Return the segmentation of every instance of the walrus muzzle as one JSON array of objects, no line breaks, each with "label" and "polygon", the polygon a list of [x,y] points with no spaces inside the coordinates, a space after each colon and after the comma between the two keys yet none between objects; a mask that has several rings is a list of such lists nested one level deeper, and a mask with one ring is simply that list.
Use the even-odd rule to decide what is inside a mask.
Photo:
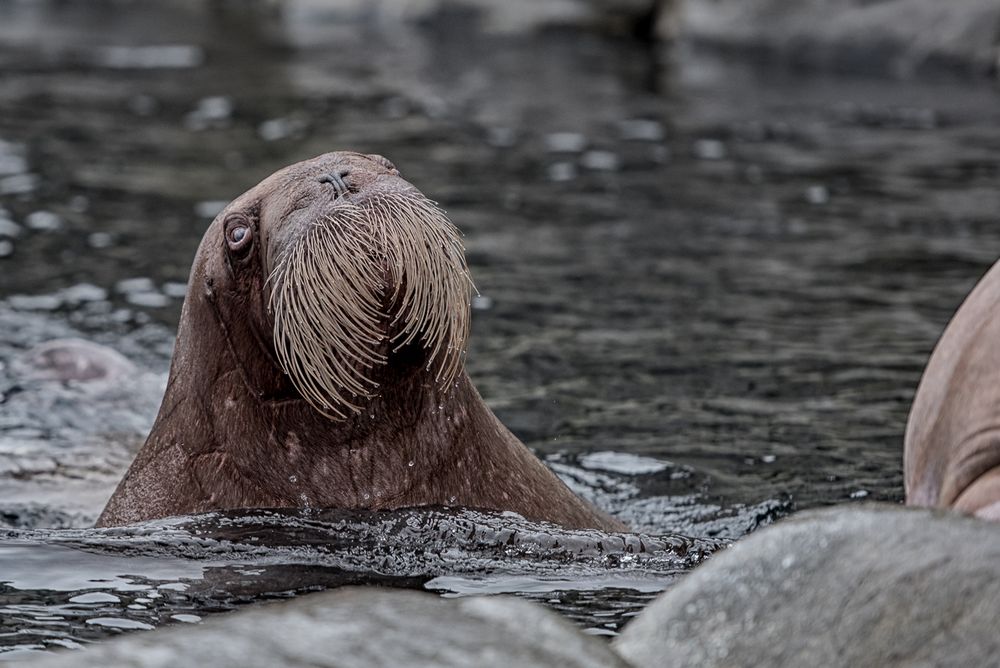
[{"label": "walrus muzzle", "polygon": [[470,325],[470,279],[458,230],[438,207],[414,189],[371,194],[358,203],[342,197],[328,215],[304,226],[278,258],[269,279],[272,286],[269,308],[273,321],[273,340],[278,361],[302,397],[325,416],[340,420],[362,410],[361,400],[373,397],[379,389],[372,370],[387,363],[389,353],[418,342],[428,351],[427,366],[442,388],[451,385],[461,369]]}]

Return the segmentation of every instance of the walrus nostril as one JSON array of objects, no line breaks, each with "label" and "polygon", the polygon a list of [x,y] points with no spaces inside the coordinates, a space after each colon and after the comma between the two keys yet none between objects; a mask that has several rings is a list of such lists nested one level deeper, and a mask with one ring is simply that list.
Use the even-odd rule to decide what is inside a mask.
[{"label": "walrus nostril", "polygon": [[346,179],[350,174],[350,170],[345,169],[341,169],[323,175],[318,178],[319,183],[328,183],[333,186],[335,193],[334,197],[341,197],[350,192],[350,188]]}]

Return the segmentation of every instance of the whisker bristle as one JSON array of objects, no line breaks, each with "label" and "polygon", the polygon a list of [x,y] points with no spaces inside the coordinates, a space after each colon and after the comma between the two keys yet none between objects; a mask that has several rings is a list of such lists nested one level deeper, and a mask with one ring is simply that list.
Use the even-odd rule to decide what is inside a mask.
[{"label": "whisker bristle", "polygon": [[[372,379],[372,370],[389,362],[383,346],[394,352],[418,341],[428,353],[427,369],[435,368],[434,379],[440,387],[451,387],[463,367],[470,326],[469,294],[474,288],[468,271],[459,232],[440,208],[414,191],[373,197],[362,205],[342,203],[333,214],[309,225],[300,238],[286,250],[266,280],[273,286],[268,306],[274,315],[274,340],[277,359],[305,400],[330,419],[347,419],[347,413],[360,413],[362,407],[347,399],[347,394],[369,400],[380,386]],[[390,337],[387,329],[400,328]]]}]

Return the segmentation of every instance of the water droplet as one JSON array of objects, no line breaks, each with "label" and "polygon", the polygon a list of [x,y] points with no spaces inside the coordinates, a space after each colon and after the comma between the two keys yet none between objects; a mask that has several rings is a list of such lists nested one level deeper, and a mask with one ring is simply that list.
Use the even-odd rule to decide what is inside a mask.
[{"label": "water droplet", "polygon": [[297,476],[293,475],[292,475],[288,477],[289,481],[290,482],[294,484],[297,483]]},{"label": "water droplet", "polygon": [[414,460],[410,460],[407,465],[410,467],[412,467],[415,465],[415,461]]},{"label": "water droplet", "polygon": [[363,499],[367,501],[368,500],[369,500],[371,496],[368,492],[363,495]]}]

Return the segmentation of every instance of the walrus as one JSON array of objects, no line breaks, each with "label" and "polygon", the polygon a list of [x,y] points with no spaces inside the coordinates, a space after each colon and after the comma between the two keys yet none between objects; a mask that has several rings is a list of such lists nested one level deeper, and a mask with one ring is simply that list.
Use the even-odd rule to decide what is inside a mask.
[{"label": "walrus", "polygon": [[915,395],[905,432],[904,471],[907,504],[949,508],[991,520],[1000,520],[1000,265],[998,261],[975,287],[950,321],[931,355]]},{"label": "walrus", "polygon": [[492,414],[463,367],[471,316],[471,284],[458,229],[383,156],[336,151],[281,169],[229,204],[209,226],[196,253],[184,301],[166,390],[153,428],[96,523],[104,527],[208,510],[275,507],[379,509],[440,505],[515,512],[527,518],[575,528],[624,529],[624,525],[577,497]]}]

